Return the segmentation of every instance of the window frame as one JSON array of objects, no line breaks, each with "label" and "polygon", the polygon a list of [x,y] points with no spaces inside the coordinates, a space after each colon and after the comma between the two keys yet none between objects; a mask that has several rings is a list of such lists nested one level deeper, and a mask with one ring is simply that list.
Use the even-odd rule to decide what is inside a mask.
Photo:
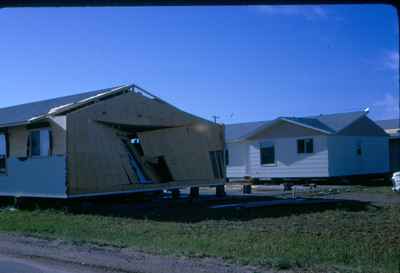
[{"label": "window frame", "polygon": [[[296,144],[297,154],[313,154],[315,153],[314,144],[314,139],[312,138],[300,138],[296,140]],[[311,146],[308,146],[309,143],[311,143]],[[311,147],[311,149],[307,149],[310,147]]]},{"label": "window frame", "polygon": [[[260,165],[262,166],[271,167],[275,167],[277,166],[276,151],[275,143],[271,141],[265,141],[259,143],[259,147]],[[262,149],[266,149],[267,148],[273,148],[273,163],[263,163]]]},{"label": "window frame", "polygon": [[[38,158],[52,157],[53,143],[53,139],[52,129],[49,127],[43,127],[45,128],[41,128],[29,129],[28,142],[28,157],[33,159]],[[32,155],[33,142],[32,141],[32,133],[36,133],[34,132],[39,132],[39,143],[40,155]],[[41,139],[42,134],[41,133],[43,131],[47,131],[48,133],[48,154],[46,155],[42,155],[42,137]]]}]

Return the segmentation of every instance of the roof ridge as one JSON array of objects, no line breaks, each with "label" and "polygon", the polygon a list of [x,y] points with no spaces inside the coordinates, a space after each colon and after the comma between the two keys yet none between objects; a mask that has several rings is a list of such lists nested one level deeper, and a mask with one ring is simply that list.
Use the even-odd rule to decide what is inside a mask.
[{"label": "roof ridge", "polygon": [[234,123],[224,124],[227,125],[238,125],[249,124],[254,123],[252,124],[257,123],[263,123],[268,122],[274,120],[272,119],[270,120],[266,120],[254,121],[244,122]]}]

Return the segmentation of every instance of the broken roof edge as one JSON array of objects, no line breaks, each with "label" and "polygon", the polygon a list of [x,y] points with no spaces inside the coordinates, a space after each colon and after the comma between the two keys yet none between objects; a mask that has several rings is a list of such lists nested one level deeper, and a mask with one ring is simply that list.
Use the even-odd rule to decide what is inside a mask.
[{"label": "broken roof edge", "polygon": [[[176,109],[176,110],[185,114],[198,121],[193,123],[203,122],[214,125],[221,125],[206,119],[187,112],[165,101],[159,97],[153,94],[141,87],[135,84],[128,84],[119,86],[106,89],[98,90],[102,92],[86,97],[84,97],[79,100],[63,104],[55,105],[51,108],[50,108],[45,112],[35,116],[33,115],[17,121],[9,122],[4,123],[0,124],[0,128],[14,127],[27,125],[45,120],[52,117],[61,116],[80,109],[93,104],[99,101],[105,100],[113,97],[121,91],[121,95],[131,92],[137,95],[143,96],[154,101],[165,104]],[[48,100],[43,100],[45,101],[31,102],[34,103],[40,103]],[[10,106],[9,108],[16,107],[14,106]],[[28,105],[32,103],[27,103]]]},{"label": "broken roof edge", "polygon": [[73,111],[90,104],[95,101],[98,100],[102,99],[115,94],[122,91],[127,90],[131,90],[129,89],[133,87],[136,85],[131,84],[120,86],[119,86],[112,89],[96,95],[86,98],[74,103],[71,103],[64,105],[59,106],[51,108],[47,114],[47,116],[51,116],[62,115],[68,112],[69,112]]},{"label": "broken roof edge", "polygon": [[[122,86],[114,87],[110,90],[104,89],[103,88],[104,92],[81,100],[79,101],[58,106],[51,108],[47,113],[37,116],[33,116],[26,120],[22,120],[17,122],[7,123],[0,124],[0,128],[16,127],[21,126],[27,125],[45,120],[51,117],[63,115],[67,112],[76,110],[74,108],[80,108],[92,103],[93,101],[111,96],[126,89],[129,89],[136,86],[133,84],[128,84]],[[9,108],[14,107],[13,105]],[[40,102],[42,101],[37,101]],[[30,103],[25,103],[28,104]]]}]

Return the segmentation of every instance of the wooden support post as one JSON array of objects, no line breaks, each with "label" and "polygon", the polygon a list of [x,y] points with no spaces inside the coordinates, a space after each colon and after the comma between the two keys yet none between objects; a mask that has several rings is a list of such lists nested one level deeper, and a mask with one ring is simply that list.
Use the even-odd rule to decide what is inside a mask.
[{"label": "wooden support post", "polygon": [[250,184],[246,184],[244,185],[243,186],[243,194],[251,194],[252,190],[252,185]]},{"label": "wooden support post", "polygon": [[190,190],[190,197],[193,198],[198,198],[199,196],[199,187],[191,187]]},{"label": "wooden support post", "polygon": [[222,197],[226,195],[225,188],[225,186],[223,185],[218,185],[220,186],[216,186],[216,196],[218,197]]},{"label": "wooden support post", "polygon": [[175,199],[179,199],[180,195],[180,190],[178,189],[173,189],[175,190],[171,190],[172,198]]}]

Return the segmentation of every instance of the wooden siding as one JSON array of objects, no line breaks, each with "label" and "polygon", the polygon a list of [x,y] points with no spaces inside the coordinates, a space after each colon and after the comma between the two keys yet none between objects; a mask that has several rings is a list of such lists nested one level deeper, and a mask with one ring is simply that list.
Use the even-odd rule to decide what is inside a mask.
[{"label": "wooden siding", "polygon": [[[16,127],[12,127],[7,129],[8,134],[9,148],[9,153],[10,157],[26,157],[29,155],[27,153],[28,147],[27,147],[30,130],[25,126],[20,126]],[[50,126],[52,133],[52,138],[53,148],[52,155],[66,155],[66,126],[65,117],[61,116],[59,117],[54,117],[49,120]]]},{"label": "wooden siding", "polygon": [[92,106],[86,107],[78,112],[84,112],[86,116],[94,120],[115,124],[140,126],[141,125],[159,125],[167,127],[168,126],[179,126],[191,124],[196,121],[200,122],[204,122],[206,121],[182,111],[176,108],[171,105],[156,99],[149,99],[148,97],[132,92],[131,92],[96,103]]},{"label": "wooden siding", "polygon": [[68,193],[98,192],[103,188],[107,190],[118,191],[123,189],[123,185],[129,185],[131,182],[126,175],[125,168],[133,178],[132,170],[126,167],[128,163],[128,159],[127,151],[123,149],[121,141],[117,136],[117,132],[111,128],[91,120],[68,118],[68,165],[67,171],[68,183]]},{"label": "wooden siding", "polygon": [[[343,136],[331,136],[328,138],[329,156],[329,172],[331,176],[346,176],[351,175],[372,174],[388,172],[389,170],[389,137],[373,137]],[[361,144],[362,154],[361,156],[357,154],[357,146]]]},{"label": "wooden siding", "polygon": [[[329,164],[328,161],[327,136],[314,136],[314,153],[310,154],[297,154],[297,140],[305,137],[287,138],[263,139],[252,142],[249,147],[249,173],[252,177],[265,178],[289,178],[312,177],[326,177],[329,175],[328,168]],[[276,163],[272,166],[264,166],[260,164],[260,147],[259,143],[263,141],[272,141],[275,146],[275,153]]]},{"label": "wooden siding", "polygon": [[52,141],[53,145],[52,154],[55,155],[65,155],[66,153],[66,117],[64,116],[56,116],[58,117],[54,117],[50,118],[50,125],[52,132]]},{"label": "wooden siding", "polygon": [[[178,181],[182,180],[181,186],[203,183],[201,184],[214,183],[208,151],[213,150],[224,150],[224,137],[222,127],[181,111],[163,102],[130,92],[92,105],[67,114],[68,188],[68,194],[73,195],[82,194],[169,187]],[[128,153],[121,140],[124,136],[124,130],[139,130],[135,127],[152,126],[156,127],[175,126],[180,128],[168,128],[138,133],[145,154],[143,159],[159,155],[163,155],[175,181],[171,183],[157,183],[149,185],[139,184],[129,166],[129,160]],[[146,170],[151,173],[150,169]]]},{"label": "wooden siding", "polygon": [[8,131],[9,149],[10,149],[9,153],[10,157],[27,157],[27,145],[29,133],[25,126],[21,126],[17,127],[9,128]]},{"label": "wooden siding", "polygon": [[224,150],[220,142],[214,142],[213,139],[220,139],[219,132],[208,126],[200,129],[195,126],[191,127],[184,127],[167,129],[138,133],[146,156],[153,157],[164,156],[173,176],[174,180],[189,180],[214,179],[211,166],[209,156],[209,151]]}]

